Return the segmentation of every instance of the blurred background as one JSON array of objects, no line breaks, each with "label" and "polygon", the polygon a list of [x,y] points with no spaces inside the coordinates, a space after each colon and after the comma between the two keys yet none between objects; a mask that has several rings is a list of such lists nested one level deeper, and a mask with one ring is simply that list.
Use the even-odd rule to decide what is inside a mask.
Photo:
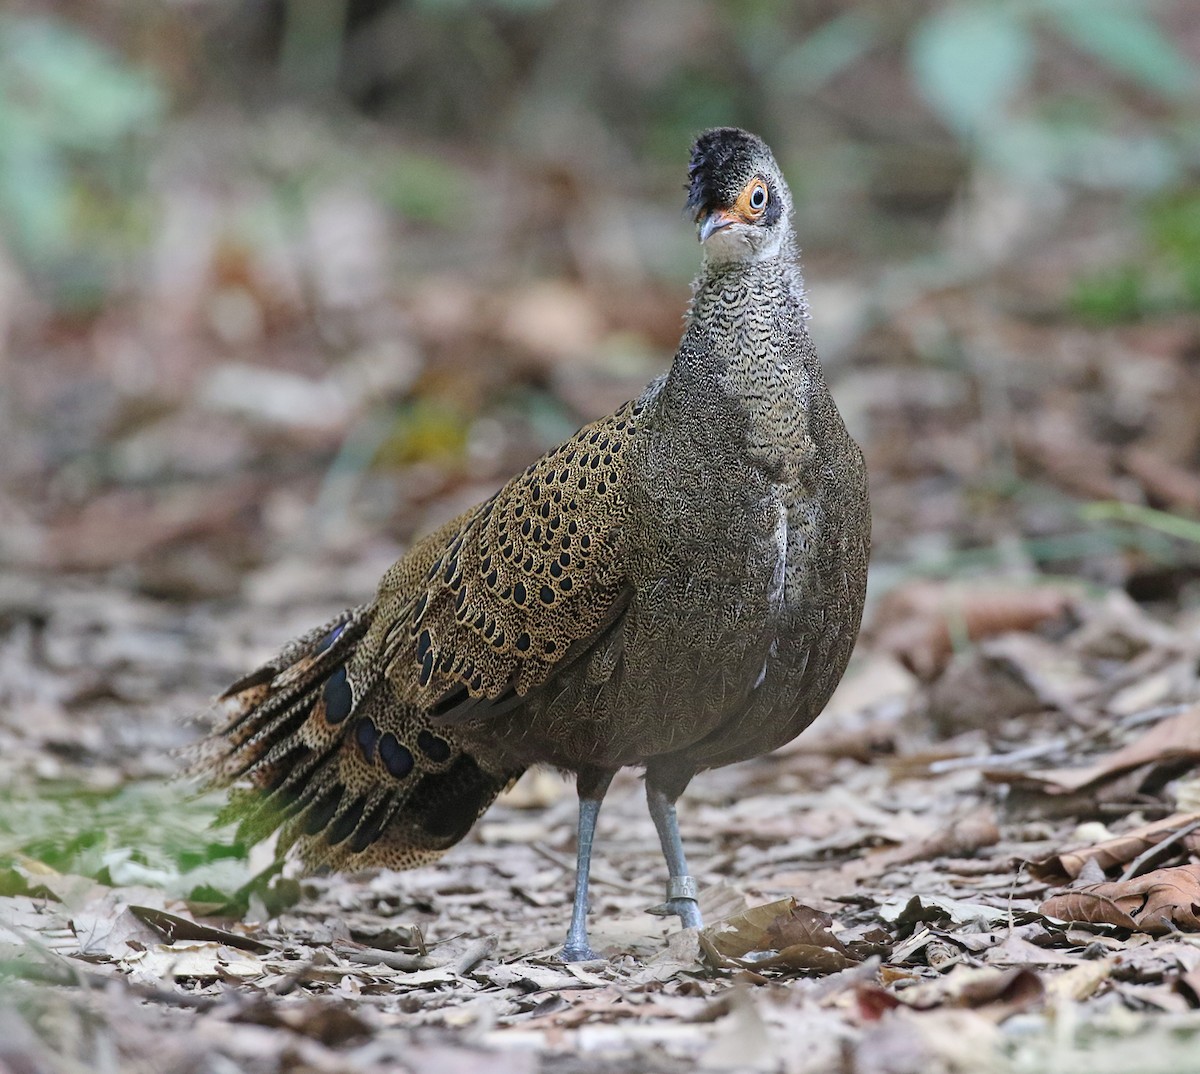
[{"label": "blurred background", "polygon": [[[171,750],[196,734],[178,722],[290,638],[367,597],[414,536],[480,500],[575,428],[637,394],[672,358],[700,251],[682,202],[690,141],[709,125],[744,125],[770,142],[791,183],[818,347],[837,402],[868,456],[875,518],[870,610],[855,662],[826,716],[788,752],[695,780],[682,814],[692,859],[732,884],[808,892],[807,870],[772,888],[768,874],[943,830],[1001,799],[972,765],[1074,765],[1112,729],[1139,727],[1200,697],[1200,21],[1193,0],[7,0],[0,4],[0,918],[22,898],[26,925],[71,958],[80,948],[65,920],[42,911],[52,890],[95,952],[127,958],[126,931],[107,927],[124,903],[186,896],[195,913],[243,904],[250,877],[270,861],[210,827],[223,799],[185,794]],[[546,773],[521,783],[443,866],[382,886],[437,939],[462,933],[463,891],[478,890],[469,929],[520,937],[506,951],[548,944],[555,896],[498,898],[518,873],[550,877],[565,899],[574,839],[572,792]],[[1002,791],[1019,824],[987,887],[1013,917],[1014,863],[1065,845],[1078,821],[1165,817],[1200,800],[1138,770],[1087,800]],[[634,773],[616,780],[602,825],[620,817],[624,899],[659,886],[659,855]],[[211,1050],[231,1024],[191,1037],[124,1034],[126,1056]],[[1054,842],[1031,851],[1023,816],[1064,816]],[[245,911],[259,923],[301,895],[294,883]],[[83,1030],[61,1031],[90,1071],[105,1051]],[[344,885],[312,921],[365,904]],[[142,1001],[131,993],[111,1024],[134,1024]],[[946,882],[941,868],[916,875],[912,891]],[[1193,731],[1169,758],[1195,758]]]},{"label": "blurred background", "polygon": [[1004,571],[1068,573],[1151,600],[1195,600],[1200,553],[1200,23],[1190,0],[817,0],[491,0],[9,0],[0,16],[0,553],[9,577],[84,572],[151,598],[271,601],[272,594],[325,584],[311,565],[362,565],[328,601],[359,600],[410,536],[475,501],[577,426],[634,394],[671,359],[699,249],[681,204],[689,142],[706,125],[742,124],[769,140],[792,182],[817,340],[839,403],[869,456],[875,505],[876,591],[904,575]]}]

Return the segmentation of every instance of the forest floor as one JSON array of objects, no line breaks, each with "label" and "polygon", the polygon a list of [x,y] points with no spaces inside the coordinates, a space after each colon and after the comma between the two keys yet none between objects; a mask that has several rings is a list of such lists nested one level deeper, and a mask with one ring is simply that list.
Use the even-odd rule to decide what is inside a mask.
[{"label": "forest floor", "polygon": [[[593,963],[565,966],[555,956],[569,917],[576,815],[573,788],[552,772],[527,775],[441,863],[409,872],[251,882],[272,857],[211,826],[221,802],[178,781],[175,751],[198,733],[186,718],[285,640],[364,598],[411,537],[477,500],[576,425],[635,393],[671,354],[686,296],[684,284],[588,274],[488,283],[454,268],[398,288],[383,211],[352,182],[308,200],[297,243],[241,242],[212,223],[256,195],[232,183],[224,207],[187,178],[169,200],[150,285],[88,319],[61,317],[19,301],[1,307],[6,445],[0,476],[0,1071],[178,1072],[281,1071],[833,1071],[878,1074],[1188,1071],[1200,1066],[1200,547],[1191,518],[1200,512],[1200,318],[1182,311],[1112,328],[1084,323],[1066,310],[1073,282],[1124,241],[1086,217],[1061,219],[1041,242],[1019,235],[990,263],[911,264],[880,276],[814,256],[808,265],[815,330],[838,401],[866,451],[872,475],[876,556],[867,626],[847,678],[826,714],[792,745],[766,758],[698,776],[680,803],[681,825],[709,925],[697,935],[645,912],[662,899],[664,871],[636,772],[619,776],[601,813],[592,894]],[[998,218],[985,201],[963,210],[978,222]],[[445,236],[415,234],[416,260]]]},{"label": "forest floor", "polygon": [[[575,794],[557,774],[525,777],[441,863],[405,873],[278,880],[233,914],[215,906],[271,859],[207,830],[214,804],[171,779],[170,749],[192,733],[170,714],[199,707],[213,675],[208,656],[238,638],[256,652],[329,611],[323,599],[263,609],[166,604],[98,583],[5,579],[3,677],[22,682],[20,717],[0,727],[0,784],[5,785],[0,943],[4,979],[0,1069],[117,1071],[656,1070],[873,1071],[1188,1071],[1200,1045],[1200,780],[1186,774],[1200,759],[1197,623],[1150,618],[1123,595],[1091,596],[1070,585],[942,587],[924,583],[885,601],[842,691],[816,726],[780,753],[698,777],[681,803],[682,825],[709,924],[699,937],[645,911],[662,897],[663,865],[634,773],[618,778],[602,813],[592,895],[592,939],[602,961],[565,966],[555,958],[570,910]],[[943,610],[953,605],[978,643],[952,656]],[[926,661],[941,669],[925,684],[908,669]]]}]

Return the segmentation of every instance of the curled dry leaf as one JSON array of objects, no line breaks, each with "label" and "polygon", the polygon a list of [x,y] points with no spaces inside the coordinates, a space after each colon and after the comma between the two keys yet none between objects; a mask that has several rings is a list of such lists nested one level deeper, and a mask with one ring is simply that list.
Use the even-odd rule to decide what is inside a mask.
[{"label": "curled dry leaf", "polygon": [[1120,498],[1120,488],[1113,476],[1113,451],[1106,444],[1100,443],[1090,434],[1086,424],[1068,410],[1047,408],[1030,415],[1023,415],[1013,435],[1015,455],[1021,467],[1045,475],[1053,484],[1085,499],[1106,500]]},{"label": "curled dry leaf", "polygon": [[1058,709],[1080,723],[1088,721],[1085,701],[1099,690],[1102,684],[1091,672],[1083,658],[1061,643],[1034,634],[1012,632],[985,640],[978,645],[954,655],[938,678],[929,685],[928,715],[937,732],[948,737],[969,729],[994,727],[996,722],[1042,709]]},{"label": "curled dry leaf", "polygon": [[701,931],[699,935],[702,952],[709,963],[717,967],[761,970],[766,968],[802,972],[828,973],[847,968],[859,961],[831,931],[832,917],[789,898],[751,908],[717,922]]},{"label": "curled dry leaf", "polygon": [[989,926],[1007,919],[1008,914],[1004,909],[966,900],[960,900],[938,895],[913,895],[906,899],[901,895],[886,900],[879,906],[879,915],[886,921],[894,923],[901,936],[907,936],[916,931],[917,926],[924,923]]},{"label": "curled dry leaf", "polygon": [[[1104,872],[1130,862],[1189,826],[1200,821],[1200,811],[1187,813],[1178,813],[1092,845],[1063,851],[1029,864],[1029,872],[1035,879],[1051,883],[1059,883],[1077,878],[1089,861],[1094,861]],[[1180,839],[1178,848],[1200,854],[1200,830],[1194,830]]]},{"label": "curled dry leaf", "polygon": [[839,951],[831,947],[812,944],[793,944],[761,959],[747,959],[742,961],[742,966],[753,970],[774,969],[792,972],[806,972],[820,974],[829,974],[854,966],[857,960],[847,952]]},{"label": "curled dry leaf", "polygon": [[1107,592],[1099,601],[1087,605],[1087,614],[1079,629],[1072,634],[1068,644],[1073,651],[1087,658],[1119,661],[1131,663],[1140,656],[1174,652],[1187,645],[1183,633],[1154,618],[1122,590]]},{"label": "curled dry leaf", "polygon": [[1045,901],[1040,909],[1043,914],[1066,921],[1109,925],[1159,936],[1175,930],[1200,931],[1200,865],[1187,865],[1153,872],[1127,881],[1106,882],[1060,893]]},{"label": "curled dry leaf", "polygon": [[896,588],[882,599],[874,620],[873,631],[878,648],[893,655],[920,677],[929,681],[938,675],[952,654],[957,638],[973,641],[1008,632],[1033,630],[1044,622],[1062,615],[1073,604],[1074,596],[1070,591],[1045,586],[1022,588],[990,586],[968,587],[929,582],[921,582]]},{"label": "curled dry leaf", "polygon": [[1006,660],[996,660],[981,647],[955,654],[935,680],[928,686],[926,715],[930,725],[939,737],[948,738],[968,730],[992,727],[1014,717],[1034,712],[1043,707],[1036,694],[1022,675]]},{"label": "curled dry leaf", "polygon": [[864,1022],[874,1022],[879,1020],[889,1011],[901,1006],[901,1002],[894,993],[876,985],[862,984],[855,991],[855,999],[860,1020]]}]

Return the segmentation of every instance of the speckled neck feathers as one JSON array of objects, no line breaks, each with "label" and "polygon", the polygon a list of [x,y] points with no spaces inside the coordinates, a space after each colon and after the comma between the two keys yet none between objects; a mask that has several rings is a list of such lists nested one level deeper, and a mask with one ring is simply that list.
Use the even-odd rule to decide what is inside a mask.
[{"label": "speckled neck feathers", "polygon": [[[777,470],[798,473],[811,451],[810,410],[826,405],[828,394],[807,327],[808,312],[800,271],[791,256],[767,260],[718,265],[706,264],[694,284],[684,341],[675,363],[699,365],[726,402],[712,412],[711,420],[729,423],[723,412],[729,406],[745,415],[744,449],[748,457]],[[682,389],[685,382],[673,372],[664,390]],[[681,409],[703,409],[704,393]],[[695,387],[684,389],[696,396]]]}]

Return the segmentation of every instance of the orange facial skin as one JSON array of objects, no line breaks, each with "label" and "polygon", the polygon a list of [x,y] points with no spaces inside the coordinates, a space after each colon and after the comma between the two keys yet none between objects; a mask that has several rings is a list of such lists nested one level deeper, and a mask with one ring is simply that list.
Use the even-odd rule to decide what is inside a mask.
[{"label": "orange facial skin", "polygon": [[761,220],[765,213],[769,198],[766,182],[761,178],[755,177],[742,190],[731,207],[714,209],[702,222],[700,233],[701,242],[714,233],[734,224],[754,224]]},{"label": "orange facial skin", "polygon": [[[728,211],[745,223],[755,223],[764,215],[768,202],[768,192],[766,183],[763,179],[756,177],[749,182],[739,195],[733,206]],[[759,200],[752,204],[757,195]]]}]

